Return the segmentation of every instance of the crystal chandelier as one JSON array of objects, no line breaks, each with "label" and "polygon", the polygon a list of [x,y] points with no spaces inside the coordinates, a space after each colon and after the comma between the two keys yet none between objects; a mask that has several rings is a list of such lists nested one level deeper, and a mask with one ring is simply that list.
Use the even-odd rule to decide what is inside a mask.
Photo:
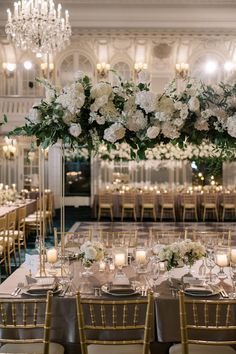
[{"label": "crystal chandelier", "polygon": [[55,53],[62,50],[69,42],[71,34],[71,27],[69,21],[69,14],[67,9],[65,12],[65,17],[62,16],[61,11],[61,4],[58,4],[56,11],[53,0],[22,0],[14,3],[14,11],[12,14],[10,9],[7,10],[8,15],[8,19],[5,30],[9,40],[13,42],[18,47],[24,50],[30,50],[35,53],[48,54]]}]

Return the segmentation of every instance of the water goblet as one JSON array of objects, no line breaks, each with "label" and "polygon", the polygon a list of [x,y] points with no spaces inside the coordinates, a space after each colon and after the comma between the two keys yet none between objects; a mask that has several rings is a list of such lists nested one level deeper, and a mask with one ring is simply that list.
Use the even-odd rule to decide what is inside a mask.
[{"label": "water goblet", "polygon": [[235,299],[236,299],[236,263],[231,262],[230,267],[230,277],[232,282],[233,292],[229,294],[229,297]]},{"label": "water goblet", "polygon": [[215,275],[212,274],[212,271],[216,264],[215,262],[214,255],[213,253],[207,253],[207,257],[205,259],[206,266],[209,270],[209,273],[205,275],[208,276],[209,276],[209,281],[211,284],[214,280],[212,279],[215,279]]}]

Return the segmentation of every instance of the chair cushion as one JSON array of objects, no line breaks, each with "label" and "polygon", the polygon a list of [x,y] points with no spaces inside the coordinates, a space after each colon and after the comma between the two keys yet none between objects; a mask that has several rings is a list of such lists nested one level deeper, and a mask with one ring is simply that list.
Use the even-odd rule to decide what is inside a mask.
[{"label": "chair cushion", "polygon": [[229,203],[221,203],[221,206],[226,209],[235,209],[235,204],[231,203],[233,204]]},{"label": "chair cushion", "polygon": [[194,209],[196,206],[196,204],[190,203],[186,203],[181,205],[186,209]]},{"label": "chair cushion", "polygon": [[216,204],[214,203],[203,203],[202,205],[206,208],[210,208],[208,209],[213,208],[211,209],[216,208]]},{"label": "chair cushion", "polygon": [[162,209],[163,208],[167,208],[165,209],[170,208],[174,208],[174,204],[172,203],[165,203],[161,204]]},{"label": "chair cushion", "polygon": [[[24,344],[7,344],[3,345],[0,349],[0,353],[18,353],[37,354],[43,354],[43,343],[26,343]],[[64,350],[63,346],[57,343],[50,343],[49,354],[64,354]]]},{"label": "chair cushion", "polygon": [[139,344],[125,345],[94,345],[92,344],[88,346],[88,354],[142,354],[142,352],[143,346]]},{"label": "chair cushion", "polygon": [[135,204],[131,203],[123,203],[122,206],[124,209],[128,208],[126,209],[131,209],[135,208]]},{"label": "chair cushion", "polygon": [[99,206],[100,208],[105,209],[110,209],[112,206],[112,204],[108,203],[100,203]]},{"label": "chair cushion", "polygon": [[[189,347],[189,354],[235,354],[235,352],[233,348],[229,346],[204,345],[190,344]],[[176,344],[169,348],[169,354],[182,354],[182,345],[180,344]]]},{"label": "chair cushion", "polygon": [[143,203],[142,206],[142,208],[147,209],[153,209],[155,207],[154,203]]}]

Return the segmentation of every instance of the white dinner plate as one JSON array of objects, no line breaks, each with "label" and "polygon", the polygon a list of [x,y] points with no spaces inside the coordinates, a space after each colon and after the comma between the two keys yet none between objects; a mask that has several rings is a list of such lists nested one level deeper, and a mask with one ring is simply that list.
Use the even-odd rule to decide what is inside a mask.
[{"label": "white dinner plate", "polygon": [[[206,292],[205,293],[203,288],[202,290],[198,292],[193,292],[195,291],[191,292],[190,290],[188,291],[187,289],[184,291],[185,295],[189,296],[200,297],[209,297],[214,296],[219,294],[220,292],[219,288],[216,286],[211,286],[212,291],[211,293],[207,292]],[[207,289],[205,290],[207,291]]]},{"label": "white dinner plate", "polygon": [[107,284],[104,284],[101,288],[102,292],[109,295],[119,297],[125,297],[129,296],[138,295],[139,293],[138,291],[130,288],[130,292],[128,292],[122,289],[121,287],[118,292],[117,288],[115,292],[115,289],[114,292],[111,290]]},{"label": "white dinner plate", "polygon": [[[21,293],[22,295],[26,295],[32,297],[46,297],[47,293],[46,289],[45,292],[41,292],[37,293],[36,292],[32,293],[25,289],[23,289]],[[53,291],[53,295],[59,294],[62,290],[62,286],[60,284],[57,289]]]}]

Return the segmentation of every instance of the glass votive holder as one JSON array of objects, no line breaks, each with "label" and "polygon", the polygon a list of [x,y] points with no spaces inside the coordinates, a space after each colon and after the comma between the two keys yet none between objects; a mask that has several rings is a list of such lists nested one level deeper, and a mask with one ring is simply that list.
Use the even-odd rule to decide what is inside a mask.
[{"label": "glass votive holder", "polygon": [[147,259],[148,261],[147,253],[147,249],[143,248],[137,248],[135,254],[135,260],[137,264],[137,272],[140,273],[146,273],[147,271]]},{"label": "glass votive holder", "polygon": [[223,279],[227,278],[227,274],[224,272],[224,268],[230,265],[230,248],[228,247],[218,247],[216,248],[215,249],[215,262],[218,267],[219,265],[220,270],[218,274],[217,275],[219,279]]},{"label": "glass votive holder", "polygon": [[50,265],[50,269],[48,271],[49,274],[56,274],[55,264],[58,260],[58,252],[56,248],[49,248],[51,249],[47,249],[46,253],[47,259],[47,261]]},{"label": "glass votive holder", "polygon": [[122,268],[127,265],[128,259],[128,249],[125,247],[115,247],[113,251],[113,260],[114,266],[115,266],[117,270],[117,274],[115,275],[120,275],[120,276],[124,275]]}]

